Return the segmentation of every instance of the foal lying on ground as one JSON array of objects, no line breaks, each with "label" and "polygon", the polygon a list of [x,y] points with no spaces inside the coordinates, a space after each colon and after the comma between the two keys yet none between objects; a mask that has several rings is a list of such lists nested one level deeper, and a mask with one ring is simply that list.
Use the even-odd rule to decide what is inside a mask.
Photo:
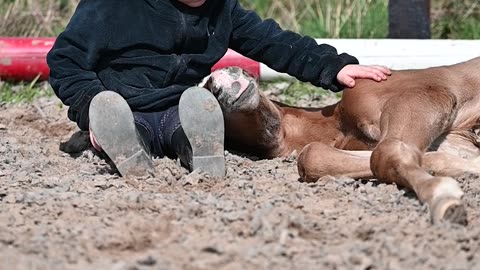
[{"label": "foal lying on ground", "polygon": [[[315,181],[326,175],[338,176],[343,175],[355,178],[376,178],[385,183],[395,183],[413,190],[421,202],[428,205],[434,222],[445,220],[466,225],[467,217],[461,198],[463,193],[453,177],[466,173],[480,173],[480,162],[475,159],[480,155],[478,130],[480,119],[480,57],[456,65],[417,70],[395,71],[386,82],[378,83],[368,80],[359,80],[355,88],[345,90],[341,100],[336,104],[322,108],[296,108],[269,100],[258,90],[254,81],[250,79],[250,84],[243,93],[239,93],[239,86],[228,89],[216,87],[219,73],[227,71],[221,70],[213,74],[207,86],[217,97],[224,111],[226,134],[226,141],[232,148],[239,147],[243,152],[254,153],[263,157],[281,157],[298,150],[298,170],[301,178],[306,181]],[[228,71],[237,72],[239,76],[249,79],[240,69]]]}]

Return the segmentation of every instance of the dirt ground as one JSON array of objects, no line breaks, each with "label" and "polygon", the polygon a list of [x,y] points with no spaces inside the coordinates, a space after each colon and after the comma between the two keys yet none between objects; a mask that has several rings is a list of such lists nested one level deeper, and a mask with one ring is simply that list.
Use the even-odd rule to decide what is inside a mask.
[{"label": "dirt ground", "polygon": [[[0,269],[116,269],[120,270],[151,269],[410,269],[480,269],[480,179],[476,176],[465,176],[459,179],[464,191],[469,220],[467,227],[446,224],[431,226],[427,207],[421,205],[413,194],[393,185],[380,184],[373,180],[357,181],[345,178],[329,178],[313,184],[299,182],[294,158],[267,160],[257,160],[227,153],[228,173],[224,180],[212,179],[195,172],[190,174],[175,161],[166,159],[156,160],[156,177],[126,180],[119,177],[106,162],[89,149],[77,154],[68,154],[58,149],[78,130],[66,117],[66,111],[55,98],[43,98],[30,105],[0,105]],[[318,105],[324,102],[307,100],[300,105]],[[81,135],[76,142],[82,142]]]}]

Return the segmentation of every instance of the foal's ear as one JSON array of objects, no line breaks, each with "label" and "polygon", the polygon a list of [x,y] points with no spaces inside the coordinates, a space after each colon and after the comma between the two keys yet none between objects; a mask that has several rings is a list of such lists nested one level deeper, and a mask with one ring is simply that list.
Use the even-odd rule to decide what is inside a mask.
[{"label": "foal's ear", "polygon": [[211,91],[212,83],[212,77],[213,76],[209,75],[203,79],[197,86],[200,87],[207,89]]}]

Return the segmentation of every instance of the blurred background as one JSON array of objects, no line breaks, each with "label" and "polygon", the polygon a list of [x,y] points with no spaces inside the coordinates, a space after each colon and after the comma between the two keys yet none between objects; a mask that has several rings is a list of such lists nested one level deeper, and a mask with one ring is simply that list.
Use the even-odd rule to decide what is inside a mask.
[{"label": "blurred background", "polygon": [[[239,0],[247,8],[254,9],[264,18],[274,18],[285,28],[318,38],[384,38],[388,36],[388,0]],[[0,0],[0,36],[56,36],[65,26],[74,10],[78,0]],[[431,0],[431,37],[443,39],[480,39],[480,0]]]},{"label": "blurred background", "polygon": [[[256,10],[262,18],[273,18],[285,29],[291,30],[317,38],[385,38],[392,37],[392,25],[389,19],[389,8],[398,11],[394,13],[399,16],[394,21],[409,25],[407,30],[396,37],[406,38],[408,34],[412,38],[453,39],[480,39],[480,0],[390,0],[355,0],[239,0],[244,7]],[[62,31],[72,15],[79,0],[0,0],[0,36],[31,37],[55,37]],[[263,84],[263,90],[269,93],[270,97],[289,104],[308,106],[323,96],[333,95],[331,93],[298,81]],[[0,104],[5,103],[29,102],[40,96],[52,96],[53,92],[47,83],[27,82],[5,82],[0,80]],[[411,8],[415,7],[414,16],[399,11]],[[426,33],[418,36],[421,31]],[[140,16],[138,13],[131,16]]]}]

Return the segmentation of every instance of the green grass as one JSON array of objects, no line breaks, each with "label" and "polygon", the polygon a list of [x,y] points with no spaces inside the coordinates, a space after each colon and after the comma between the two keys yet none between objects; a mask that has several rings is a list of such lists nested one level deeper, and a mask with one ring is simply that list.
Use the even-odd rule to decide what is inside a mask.
[{"label": "green grass", "polygon": [[432,8],[432,15],[433,19],[432,26],[432,37],[442,39],[480,39],[480,1],[476,0],[465,0],[461,1],[449,0],[432,0],[433,7]]},{"label": "green grass", "polygon": [[383,38],[387,36],[388,24],[388,16],[387,12],[388,0],[306,0],[293,2],[291,1],[273,1],[257,0],[249,1],[242,1],[246,7],[256,10],[263,18],[273,17],[285,28],[318,38]]},{"label": "green grass", "polygon": [[442,18],[436,23],[432,29],[432,37],[440,39],[480,39],[480,20],[475,18],[470,17],[464,18],[458,17],[453,18]]},{"label": "green grass", "polygon": [[[332,92],[323,89],[312,85],[308,83],[305,83],[295,80],[286,89],[282,91],[282,95],[279,97],[281,102],[286,104],[295,106],[299,100],[317,100],[324,96],[333,94]],[[268,89],[268,83],[264,83],[261,87],[264,87]],[[341,93],[337,93],[336,96],[340,98]]]},{"label": "green grass", "polygon": [[40,97],[50,96],[54,95],[53,91],[49,85],[46,82],[38,83],[33,82],[29,83],[12,83],[0,82],[0,103],[11,103],[15,104],[22,103],[30,103],[34,100]]}]

